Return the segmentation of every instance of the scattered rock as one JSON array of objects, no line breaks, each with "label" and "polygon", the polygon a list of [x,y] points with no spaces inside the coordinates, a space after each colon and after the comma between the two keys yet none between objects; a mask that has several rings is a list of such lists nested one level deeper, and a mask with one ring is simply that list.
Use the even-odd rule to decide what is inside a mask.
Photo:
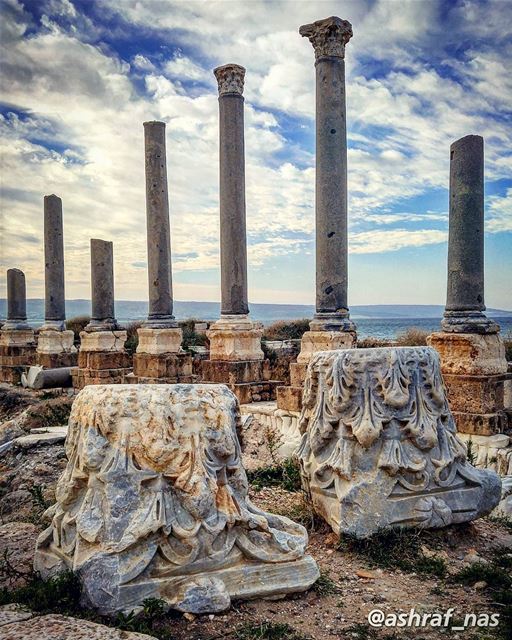
[{"label": "scattered rock", "polygon": [[368,579],[376,579],[377,576],[374,572],[362,569],[356,571],[356,575],[361,578]]},{"label": "scattered rock", "polygon": [[4,626],[4,625],[29,619],[33,616],[33,613],[28,609],[19,604],[9,604],[0,606],[0,627]]},{"label": "scattered rock", "polygon": [[487,586],[487,582],[483,581],[477,581],[473,586],[474,589],[477,590],[482,590],[486,588]]}]

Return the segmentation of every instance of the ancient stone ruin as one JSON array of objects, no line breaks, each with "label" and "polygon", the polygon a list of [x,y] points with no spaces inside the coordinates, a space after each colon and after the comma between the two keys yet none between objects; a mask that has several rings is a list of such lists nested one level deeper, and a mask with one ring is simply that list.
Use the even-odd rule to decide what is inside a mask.
[{"label": "ancient stone ruin", "polygon": [[80,392],[73,405],[66,445],[68,464],[56,487],[57,502],[51,509],[52,524],[38,539],[34,566],[45,578],[69,568],[79,573],[87,603],[102,612],[131,611],[149,597],[159,597],[178,610],[195,613],[222,611],[230,606],[231,599],[271,597],[308,589],[319,576],[315,561],[304,553],[308,538],[305,528],[289,519],[264,512],[252,505],[247,495],[247,479],[241,461],[237,431],[241,425],[237,399],[224,385],[182,385],[119,385],[89,386]]},{"label": "ancient stone ruin", "polygon": [[397,347],[320,352],[314,355],[308,369],[300,427],[303,435],[298,452],[303,478],[315,509],[331,526],[336,533],[347,533],[363,539],[386,527],[406,527],[435,528],[472,520],[490,512],[500,501],[501,483],[495,472],[475,469],[467,460],[465,446],[457,436],[455,423],[448,404],[436,351],[431,348]]}]

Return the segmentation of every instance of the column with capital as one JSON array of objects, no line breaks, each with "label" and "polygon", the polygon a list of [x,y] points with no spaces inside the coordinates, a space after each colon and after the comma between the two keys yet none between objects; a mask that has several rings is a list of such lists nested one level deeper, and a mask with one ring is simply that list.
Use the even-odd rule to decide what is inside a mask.
[{"label": "column with capital", "polygon": [[492,436],[508,429],[509,416],[512,412],[512,374],[507,372],[507,363],[504,344],[499,332],[499,325],[485,315],[484,290],[484,139],[477,135],[468,135],[454,142],[450,148],[449,209],[449,226],[447,282],[447,301],[440,331],[430,335],[427,340],[440,354],[442,374],[448,389],[448,398],[459,432],[481,436]]},{"label": "column with capital", "polygon": [[245,198],[244,106],[243,92],[245,73],[245,68],[236,64],[228,64],[215,68],[214,73],[218,83],[219,104],[220,218],[221,294],[221,318],[213,325],[208,333],[210,344],[210,359],[224,361],[263,361],[261,346],[262,327],[249,319],[247,283],[246,209]]},{"label": "column with capital", "polygon": [[7,318],[0,331],[0,382],[20,383],[23,369],[35,363],[35,337],[33,329],[27,324],[26,301],[26,286],[24,272],[18,269],[8,269],[7,274]]},{"label": "column with capital", "polygon": [[66,330],[65,323],[65,280],[62,201],[60,197],[52,194],[44,197],[44,248],[45,270],[45,321],[39,333],[37,351],[37,363],[46,368],[67,367],[76,365],[77,358],[73,331]]},{"label": "column with capital", "polygon": [[299,411],[301,406],[302,389],[309,360],[314,352],[354,347],[356,342],[356,327],[350,319],[347,300],[348,280],[347,185],[347,150],[344,48],[353,35],[351,23],[338,17],[330,17],[300,27],[299,34],[309,39],[314,49],[316,74],[316,174],[315,217],[316,239],[316,312],[309,331],[305,332],[301,341],[301,350],[296,362],[290,365],[291,386],[278,388],[278,405],[281,409]]},{"label": "column with capital", "polygon": [[214,74],[218,82],[219,102],[220,204],[221,304],[221,318],[211,326],[207,333],[210,343],[210,359],[202,362],[202,377],[204,381],[228,384],[241,403],[274,399],[278,382],[265,379],[264,355],[261,348],[262,324],[253,322],[249,317],[247,273],[244,130],[244,100],[243,96],[245,68],[236,64],[226,64],[215,69]]}]

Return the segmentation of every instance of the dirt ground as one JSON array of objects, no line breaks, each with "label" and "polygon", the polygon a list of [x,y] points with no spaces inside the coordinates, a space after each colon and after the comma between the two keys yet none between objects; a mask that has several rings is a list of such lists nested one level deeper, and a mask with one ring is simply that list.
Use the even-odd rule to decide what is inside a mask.
[{"label": "dirt ground", "polygon": [[[264,488],[250,491],[252,501],[264,509],[299,519],[310,527],[309,552],[318,563],[322,576],[319,585],[308,592],[273,601],[235,602],[230,610],[224,614],[197,616],[172,614],[171,630],[174,640],[210,640],[234,637],[234,631],[247,624],[256,625],[263,622],[286,623],[299,635],[294,636],[289,629],[279,635],[254,635],[249,638],[293,639],[303,637],[319,640],[340,638],[350,640],[370,640],[380,638],[443,638],[471,640],[485,640],[495,637],[490,632],[476,628],[459,631],[426,627],[422,629],[372,629],[366,625],[368,613],[374,609],[381,609],[385,614],[407,612],[414,608],[417,613],[445,613],[450,607],[454,610],[450,626],[459,626],[467,613],[500,613],[500,608],[493,600],[493,591],[483,582],[463,586],[449,577],[476,561],[491,561],[496,550],[505,548],[512,555],[512,535],[507,525],[488,519],[482,519],[472,524],[421,534],[422,552],[428,556],[434,555],[444,560],[449,574],[443,578],[395,569],[385,569],[372,566],[366,555],[347,549],[340,550],[337,538],[325,523],[308,521],[309,513],[300,492],[289,492],[279,487]],[[63,445],[55,444],[24,450],[13,449],[0,457],[0,557],[7,557],[20,573],[30,572],[36,536],[46,526],[41,517],[46,505],[53,502],[56,481],[67,463]],[[8,585],[0,570],[0,587]],[[15,582],[20,585],[24,579],[20,575]]]}]

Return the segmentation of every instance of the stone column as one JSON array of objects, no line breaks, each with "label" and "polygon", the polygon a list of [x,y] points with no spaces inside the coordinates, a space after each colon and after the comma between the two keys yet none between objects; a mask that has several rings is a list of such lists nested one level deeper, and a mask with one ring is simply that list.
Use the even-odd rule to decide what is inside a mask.
[{"label": "stone column", "polygon": [[124,346],[127,339],[127,331],[120,328],[115,318],[114,307],[114,287],[113,242],[97,239],[91,239],[91,287],[92,315],[91,320],[80,335],[80,350],[78,359],[79,369],[73,372],[73,383],[75,387],[80,388],[90,384],[113,384],[125,382],[125,377],[131,372],[132,362],[130,355],[125,351]]},{"label": "stone column", "polygon": [[24,272],[18,269],[9,269],[7,272],[7,319],[2,328],[3,331],[10,330],[26,330],[31,328],[27,325],[26,302],[26,286]]},{"label": "stone column", "polygon": [[316,85],[316,188],[315,209],[316,231],[316,312],[309,331],[305,332],[301,341],[301,350],[296,362],[290,365],[290,386],[277,388],[278,407],[283,410],[297,412],[301,410],[302,390],[309,361],[315,352],[355,347],[356,339],[356,327],[350,319],[347,301],[348,277],[347,188],[347,150],[344,48],[353,35],[351,23],[336,17],[330,17],[300,27],[299,34],[309,39],[315,51]]},{"label": "stone column", "polygon": [[316,314],[310,328],[315,331],[354,331],[355,327],[349,319],[347,300],[348,277],[347,272],[348,251],[347,230],[347,149],[345,83],[345,46],[352,36],[352,25],[348,22],[335,16],[300,27],[299,33],[310,40],[315,52],[316,82],[316,296]]},{"label": "stone column", "polygon": [[44,197],[44,246],[45,268],[45,320],[39,334],[37,349],[37,361],[39,365],[49,368],[64,366],[72,366],[76,364],[76,351],[73,331],[65,330],[65,287],[62,200],[57,196],[53,194]]},{"label": "stone column", "polygon": [[27,324],[26,305],[26,286],[24,273],[18,269],[8,269],[7,274],[7,318],[0,332],[0,382],[6,382],[16,384],[20,383],[23,370],[35,362],[35,343],[34,330]]},{"label": "stone column", "polygon": [[114,278],[113,255],[113,242],[96,239],[91,239],[90,243],[91,255],[91,290],[92,312],[91,320],[86,330],[93,331],[103,331],[114,330],[118,328],[114,310]]},{"label": "stone column", "polygon": [[450,168],[448,270],[447,302],[444,317],[441,323],[442,330],[429,336],[428,341],[440,354],[443,377],[448,390],[450,405],[460,432],[484,438],[490,438],[507,430],[512,408],[506,400],[506,388],[512,384],[512,374],[508,373],[504,345],[499,332],[499,325],[485,316],[484,291],[484,142],[481,136],[469,135],[451,144],[450,150]]},{"label": "stone column", "polygon": [[62,200],[55,195],[44,196],[44,243],[45,265],[45,323],[42,329],[54,329],[61,331],[65,329],[65,288],[64,265],[63,227],[62,210]]},{"label": "stone column", "polygon": [[261,349],[262,327],[249,319],[247,284],[246,211],[245,196],[244,110],[243,90],[244,86],[245,68],[236,64],[226,64],[213,70],[218,83],[219,99],[220,231],[221,278],[221,318],[213,325],[208,333],[210,344],[210,359],[218,361],[263,361],[263,353]]},{"label": "stone column", "polygon": [[497,324],[485,316],[484,291],[484,141],[481,136],[469,135],[454,142],[450,148],[449,236],[448,247],[448,273],[447,302],[442,327],[445,332],[495,334],[499,329]]}]

